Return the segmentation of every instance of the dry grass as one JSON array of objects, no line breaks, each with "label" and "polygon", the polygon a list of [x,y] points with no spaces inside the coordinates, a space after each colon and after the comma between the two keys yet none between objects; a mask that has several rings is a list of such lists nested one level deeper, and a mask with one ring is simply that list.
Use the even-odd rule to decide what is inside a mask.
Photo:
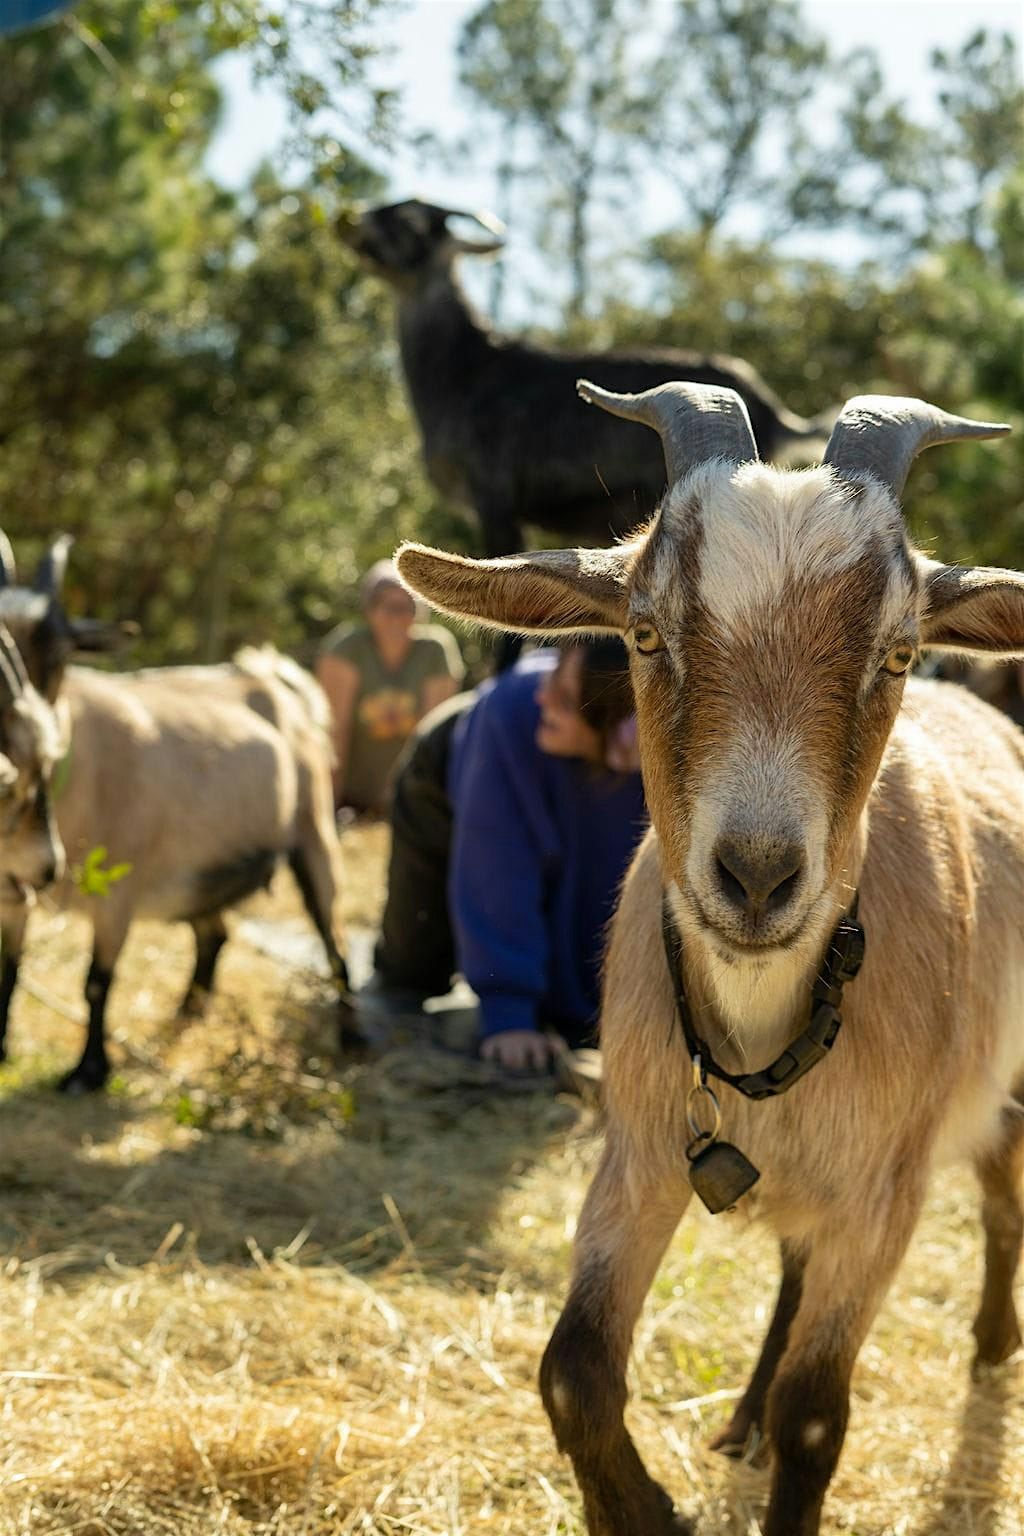
[{"label": "dry grass", "polygon": [[[0,1071],[0,1325],[0,1534],[336,1536],[346,1532],[462,1536],[569,1536],[582,1530],[572,1479],[554,1451],[534,1390],[535,1369],[564,1284],[572,1225],[596,1151],[591,1127],[568,1103],[489,1099],[456,1062],[396,1055],[371,1067],[335,1069],[328,1003],[315,977],[283,971],[237,938],[225,952],[220,998],[206,1021],[183,1027],[170,1022],[190,965],[186,932],[139,926],[111,997],[120,1073],[106,1101],[58,1101],[48,1084],[78,1048],[78,1029],[23,992],[14,1010],[12,1065]],[[828,1509],[827,1530],[914,1536],[1020,1536],[1024,1529],[1024,1371],[1018,1365],[983,1387],[968,1386],[969,1324],[981,1266],[971,1183],[957,1176],[935,1193],[909,1259],[864,1351],[856,1374],[852,1428]],[[690,1217],[674,1245],[639,1329],[630,1420],[653,1467],[715,1536],[751,1536],[764,1506],[765,1474],[721,1462],[701,1448],[753,1358],[771,1300],[775,1261],[765,1236]],[[79,925],[40,921],[26,971],[74,1004],[86,962]],[[353,918],[371,923],[379,896],[383,835],[371,828],[347,836]],[[294,920],[298,905],[285,881],[264,909]]]}]

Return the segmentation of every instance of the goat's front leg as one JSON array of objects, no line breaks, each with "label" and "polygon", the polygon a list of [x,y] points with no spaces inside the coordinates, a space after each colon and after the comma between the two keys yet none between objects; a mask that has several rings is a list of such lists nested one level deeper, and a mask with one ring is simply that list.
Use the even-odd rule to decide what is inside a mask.
[{"label": "goat's front leg", "polygon": [[754,1455],[763,1431],[766,1400],[772,1381],[788,1340],[790,1329],[798,1309],[807,1252],[798,1245],[785,1241],[781,1244],[782,1276],[775,1311],[750,1383],[727,1425],[710,1441],[711,1448],[736,1459]]},{"label": "goat's front leg", "polygon": [[692,1528],[674,1513],[670,1497],[648,1474],[622,1421],[626,1399],[625,1370],[634,1324],[661,1258],[690,1197],[685,1175],[647,1169],[621,1145],[610,1140],[584,1205],[575,1246],[573,1279],[568,1300],[545,1353],[541,1368],[541,1392],[560,1449],[570,1455],[582,1493],[588,1530],[592,1536],[685,1536]]},{"label": "goat's front leg", "polygon": [[855,1359],[882,1297],[905,1250],[919,1210],[919,1197],[889,1211],[890,1226],[874,1233],[852,1223],[816,1234],[803,1272],[800,1298],[787,1345],[767,1397],[767,1428],[774,1456],[773,1480],[763,1536],[818,1536],[823,1501],[840,1455],[848,1420],[850,1379]]}]

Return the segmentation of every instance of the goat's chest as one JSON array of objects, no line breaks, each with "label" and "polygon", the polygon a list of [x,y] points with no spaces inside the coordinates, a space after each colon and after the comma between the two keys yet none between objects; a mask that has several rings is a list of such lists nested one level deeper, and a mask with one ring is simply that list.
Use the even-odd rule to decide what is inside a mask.
[{"label": "goat's chest", "polygon": [[810,1082],[799,1084],[783,1099],[752,1102],[725,1088],[720,1096],[722,1111],[721,1139],[732,1144],[757,1168],[760,1179],[741,1203],[740,1210],[767,1222],[782,1235],[796,1235],[865,1198],[873,1199],[885,1181],[887,1165],[894,1167],[900,1153],[898,1138],[878,1137],[877,1126],[870,1126],[869,1107],[855,1088],[841,1096],[814,1093]]}]

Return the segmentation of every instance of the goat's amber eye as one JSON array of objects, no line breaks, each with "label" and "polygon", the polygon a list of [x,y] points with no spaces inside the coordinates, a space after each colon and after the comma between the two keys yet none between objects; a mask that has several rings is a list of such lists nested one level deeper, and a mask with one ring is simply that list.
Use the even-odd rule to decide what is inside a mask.
[{"label": "goat's amber eye", "polygon": [[915,656],[914,648],[909,645],[901,645],[890,651],[883,664],[884,670],[895,677],[906,673],[913,663]]},{"label": "goat's amber eye", "polygon": [[648,623],[639,623],[634,626],[633,635],[635,647],[641,654],[650,655],[664,649],[664,643],[660,634],[654,626]]}]

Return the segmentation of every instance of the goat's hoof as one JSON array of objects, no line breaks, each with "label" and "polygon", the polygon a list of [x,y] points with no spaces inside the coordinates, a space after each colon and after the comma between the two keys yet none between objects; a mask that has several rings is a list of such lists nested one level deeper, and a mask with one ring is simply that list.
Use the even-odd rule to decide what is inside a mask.
[{"label": "goat's hoof", "polygon": [[337,1012],[338,1046],[340,1054],[350,1059],[359,1060],[364,1058],[371,1050],[371,1043],[361,1028],[357,1011],[352,999],[352,995],[346,990],[338,999]]},{"label": "goat's hoof", "polygon": [[207,989],[196,986],[190,986],[181,1001],[176,1015],[180,1019],[193,1021],[203,1019],[208,1009],[212,995]]},{"label": "goat's hoof", "polygon": [[104,1088],[110,1071],[106,1065],[81,1064],[58,1081],[58,1091],[70,1097],[75,1097],[100,1091]]},{"label": "goat's hoof", "polygon": [[724,1428],[710,1439],[708,1443],[711,1450],[736,1461],[743,1461],[752,1466],[762,1466],[767,1459],[768,1449],[759,1423],[746,1417],[734,1417]]},{"label": "goat's hoof", "polygon": [[693,1520],[677,1511],[670,1505],[666,1518],[666,1522],[662,1528],[665,1536],[696,1536],[696,1527]]},{"label": "goat's hoof", "polygon": [[1003,1366],[1024,1358],[1024,1342],[1019,1327],[1015,1325],[1011,1328],[989,1337],[979,1338],[977,1350],[971,1368],[972,1381],[981,1382],[989,1378]]},{"label": "goat's hoof", "polygon": [[360,1030],[343,1025],[339,1029],[339,1054],[346,1059],[354,1062],[363,1061],[371,1054],[372,1048],[371,1043]]},{"label": "goat's hoof", "polygon": [[657,1500],[661,1513],[661,1521],[658,1527],[658,1536],[695,1536],[695,1526],[692,1520],[675,1509],[671,1496],[660,1484],[655,1484]]},{"label": "goat's hoof", "polygon": [[599,1487],[592,1487],[585,1478],[581,1482],[587,1531],[596,1536],[695,1536],[695,1526],[691,1519],[677,1511],[669,1492],[646,1473],[630,1442],[625,1466],[616,1460],[613,1453]]}]

